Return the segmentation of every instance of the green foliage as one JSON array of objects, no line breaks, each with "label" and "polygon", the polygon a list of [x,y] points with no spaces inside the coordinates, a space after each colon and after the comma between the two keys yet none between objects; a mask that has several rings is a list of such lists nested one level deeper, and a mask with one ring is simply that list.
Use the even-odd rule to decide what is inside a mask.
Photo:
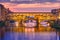
[{"label": "green foliage", "polygon": [[0,21],[0,27],[1,27],[5,26],[5,22],[4,21]]},{"label": "green foliage", "polygon": [[56,20],[58,21],[54,20],[50,20],[49,23],[50,21],[50,25],[52,28],[59,29],[60,31],[60,23],[59,25],[60,21]]}]

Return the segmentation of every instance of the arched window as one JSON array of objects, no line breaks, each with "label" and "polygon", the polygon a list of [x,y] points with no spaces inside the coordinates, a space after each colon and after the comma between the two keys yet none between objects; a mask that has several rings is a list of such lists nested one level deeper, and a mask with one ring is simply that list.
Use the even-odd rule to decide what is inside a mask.
[{"label": "arched window", "polygon": [[10,20],[10,23],[14,23],[15,21],[14,20]]}]

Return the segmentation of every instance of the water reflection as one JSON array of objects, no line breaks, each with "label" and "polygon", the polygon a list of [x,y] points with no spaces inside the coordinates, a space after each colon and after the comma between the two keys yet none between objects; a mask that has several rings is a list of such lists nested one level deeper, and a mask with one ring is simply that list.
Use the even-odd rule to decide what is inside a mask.
[{"label": "water reflection", "polygon": [[4,36],[4,40],[56,40],[56,33],[54,32],[37,32],[33,33],[35,32],[31,33],[25,32],[27,33],[19,32],[6,32]]}]

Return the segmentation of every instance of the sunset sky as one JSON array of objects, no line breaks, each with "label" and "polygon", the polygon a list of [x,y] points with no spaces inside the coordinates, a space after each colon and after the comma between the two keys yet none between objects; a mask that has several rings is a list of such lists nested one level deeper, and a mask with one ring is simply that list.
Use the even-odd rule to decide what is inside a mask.
[{"label": "sunset sky", "polygon": [[16,12],[49,12],[53,9],[55,9],[60,8],[60,3],[58,2],[47,2],[48,1],[46,0],[46,2],[39,3],[35,2],[36,3],[24,3],[26,2],[22,3],[18,3],[17,1],[17,3],[13,2],[15,3],[9,2],[0,2],[0,4],[2,4],[6,7],[4,8],[9,8],[11,11]]}]

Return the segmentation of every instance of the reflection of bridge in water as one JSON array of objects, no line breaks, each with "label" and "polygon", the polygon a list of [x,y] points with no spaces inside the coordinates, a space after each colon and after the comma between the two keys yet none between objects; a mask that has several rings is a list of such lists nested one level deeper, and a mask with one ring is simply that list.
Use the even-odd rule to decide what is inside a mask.
[{"label": "reflection of bridge in water", "polygon": [[[51,31],[44,29],[40,28],[40,32],[39,33],[38,29],[30,28],[21,28],[17,27],[19,28],[12,27],[14,28],[10,27],[11,28],[7,28],[7,30],[4,34],[4,38],[2,39],[7,40],[57,40],[57,37],[55,29],[54,31],[50,30]],[[38,31],[35,31],[36,30]]]},{"label": "reflection of bridge in water", "polygon": [[57,39],[56,34],[55,32],[36,32],[30,33],[26,32],[28,33],[16,32],[6,32],[4,36],[4,40],[57,40],[56,37]]}]

